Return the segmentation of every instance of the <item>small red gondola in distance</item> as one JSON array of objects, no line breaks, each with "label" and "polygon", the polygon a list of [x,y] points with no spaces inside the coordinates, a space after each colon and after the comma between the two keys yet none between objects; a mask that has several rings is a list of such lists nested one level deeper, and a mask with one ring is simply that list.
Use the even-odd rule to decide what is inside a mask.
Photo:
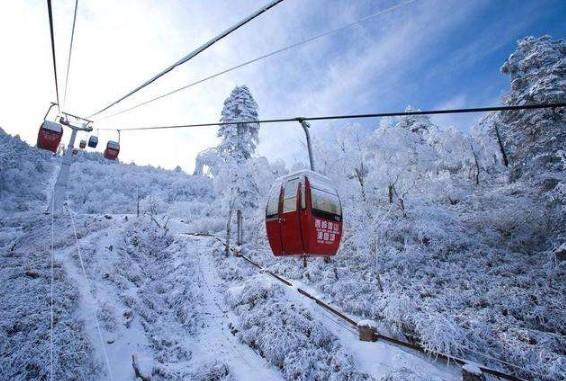
[{"label": "small red gondola in distance", "polygon": [[269,243],[275,256],[334,256],[338,251],[342,234],[342,213],[340,201],[336,190],[332,185],[331,180],[313,171],[304,170],[279,178],[271,189],[266,209],[266,229]]},{"label": "small red gondola in distance", "polygon": [[56,153],[62,138],[63,134],[63,130],[62,126],[58,123],[46,120],[44,120],[40,127],[38,134],[37,143],[37,147],[43,149]]},{"label": "small red gondola in distance", "polygon": [[116,160],[118,156],[120,149],[120,145],[118,142],[114,141],[108,141],[107,144],[106,148],[104,152],[104,158],[108,159],[109,160]]}]

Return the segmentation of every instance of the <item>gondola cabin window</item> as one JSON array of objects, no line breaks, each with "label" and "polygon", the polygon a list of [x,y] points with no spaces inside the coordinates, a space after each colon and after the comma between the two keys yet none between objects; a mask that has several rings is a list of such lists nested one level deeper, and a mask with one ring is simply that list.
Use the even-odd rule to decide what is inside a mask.
[{"label": "gondola cabin window", "polygon": [[313,215],[335,220],[340,221],[342,212],[340,202],[337,195],[328,192],[311,186],[311,191],[312,207]]},{"label": "gondola cabin window", "polygon": [[300,182],[299,178],[289,180],[285,185],[284,190],[283,213],[292,212],[297,210],[297,204],[298,190]]},{"label": "gondola cabin window", "polygon": [[280,186],[275,186],[271,188],[267,205],[266,210],[266,218],[278,218],[278,213],[280,197]]}]

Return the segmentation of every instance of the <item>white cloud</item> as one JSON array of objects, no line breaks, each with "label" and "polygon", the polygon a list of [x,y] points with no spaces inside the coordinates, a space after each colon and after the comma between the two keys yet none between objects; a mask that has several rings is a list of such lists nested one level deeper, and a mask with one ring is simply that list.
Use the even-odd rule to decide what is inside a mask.
[{"label": "white cloud", "polygon": [[[373,20],[353,29],[252,65],[118,117],[100,120],[98,128],[124,128],[137,126],[205,122],[218,120],[223,101],[235,85],[247,83],[259,104],[261,118],[375,111],[393,97],[400,99],[411,94],[396,94],[396,88],[412,65],[428,55],[443,34],[455,27],[486,1],[466,2],[431,0],[420,0],[415,3]],[[256,9],[259,2],[211,0],[205,1],[98,0],[80,3],[69,93],[68,111],[79,113],[90,113],[123,94]],[[118,110],[243,61],[396,4],[393,0],[365,1],[287,0],[178,69],[174,71],[118,106]],[[0,32],[4,54],[0,62],[0,81],[4,90],[0,94],[0,126],[10,133],[17,133],[33,144],[44,112],[54,95],[46,7],[42,0],[0,2]],[[190,172],[197,152],[216,143],[216,131],[211,128],[159,132],[123,133],[121,160],[172,168],[179,165]],[[302,130],[298,124],[262,126],[260,152],[272,158],[305,159]],[[54,2],[60,85],[63,93],[65,66],[74,0]],[[314,123],[313,133],[319,138],[324,136],[328,123]],[[101,134],[101,141],[117,137],[111,133]]]}]

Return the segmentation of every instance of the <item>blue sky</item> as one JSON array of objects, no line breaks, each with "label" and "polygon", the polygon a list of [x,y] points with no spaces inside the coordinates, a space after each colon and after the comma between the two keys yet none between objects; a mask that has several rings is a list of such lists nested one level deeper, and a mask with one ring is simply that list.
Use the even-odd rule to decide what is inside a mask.
[{"label": "blue sky", "polygon": [[[256,98],[262,118],[402,110],[408,105],[421,108],[483,106],[497,103],[508,88],[508,79],[499,72],[500,66],[516,46],[516,40],[524,36],[548,34],[556,38],[565,38],[566,2],[557,0],[469,0],[417,0],[390,13],[368,20],[361,25],[233,72],[119,117],[98,121],[97,127],[125,128],[143,125],[206,122],[218,120],[223,101],[235,85],[247,84]],[[267,1],[235,0],[165,0],[98,0],[80,2],[67,111],[88,114],[123,94],[221,31],[252,12]],[[363,17],[402,2],[387,0],[287,0],[196,58],[124,103],[125,107],[246,60]],[[54,99],[45,0],[25,0],[0,3],[0,34],[4,51],[10,51],[0,61],[0,81],[4,90],[0,96],[0,127],[33,143],[48,102]],[[197,152],[218,143],[213,129],[157,133],[123,134],[122,160],[173,168],[178,164],[190,172]],[[295,125],[269,125],[261,128],[259,152],[271,159],[281,158],[289,162],[306,159],[299,127]],[[54,1],[59,75],[63,79],[74,0]],[[437,123],[467,130],[480,115],[436,117]],[[331,126],[339,127],[349,122],[317,122],[312,129],[316,139],[325,139]],[[378,121],[355,121],[371,128]],[[101,133],[101,141],[116,136]]]}]

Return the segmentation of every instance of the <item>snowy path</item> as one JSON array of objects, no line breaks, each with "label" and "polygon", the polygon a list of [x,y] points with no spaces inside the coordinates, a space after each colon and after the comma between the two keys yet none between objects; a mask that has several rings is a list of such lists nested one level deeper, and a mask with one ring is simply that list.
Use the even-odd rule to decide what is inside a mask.
[{"label": "snowy path", "polygon": [[416,352],[400,348],[382,341],[374,342],[363,342],[359,340],[357,330],[350,325],[339,319],[310,300],[301,296],[294,288],[289,287],[287,291],[290,299],[300,303],[311,311],[316,318],[339,339],[341,344],[355,358],[360,371],[364,371],[378,379],[390,373],[407,369],[421,375],[426,375],[426,379],[448,381],[462,379],[458,368],[444,365],[439,362],[435,362]]},{"label": "snowy path", "polygon": [[[325,298],[319,291],[292,279],[293,287],[284,287],[288,299],[307,308],[318,321],[337,337],[343,347],[355,358],[357,369],[378,379],[394,373],[399,377],[403,377],[403,372],[418,374],[429,380],[442,381],[461,380],[461,373],[459,367],[446,365],[440,361],[436,361],[420,353],[381,341],[375,342],[363,342],[358,339],[357,329],[344,321],[338,318],[309,299],[297,292],[297,286],[321,299]],[[262,275],[274,282],[278,281],[266,273]],[[242,266],[250,266],[250,265],[241,260]]]},{"label": "snowy path", "polygon": [[[355,359],[358,369],[379,379],[390,374],[394,373],[401,377],[405,371],[416,374],[423,375],[429,380],[445,381],[458,380],[462,377],[459,368],[446,365],[441,362],[437,362],[421,354],[383,342],[372,343],[359,341],[357,330],[345,322],[337,318],[310,300],[299,294],[294,287],[285,287],[288,300],[302,305],[310,311],[314,317],[338,338],[341,344]],[[235,318],[223,301],[224,289],[220,286],[224,283],[219,279],[214,266],[213,258],[202,250],[198,250],[200,242],[209,238],[194,238],[199,255],[199,279],[206,295],[206,307],[204,312],[213,316],[210,331],[203,335],[207,340],[207,344],[216,352],[225,354],[227,344],[223,341],[217,342],[219,337],[218,330],[230,340],[229,345],[242,347],[238,343],[234,343],[235,339],[224,326],[218,326],[220,316],[231,321]],[[300,287],[317,296],[318,291],[300,284]],[[246,352],[251,352],[252,358],[260,359],[245,346]],[[239,261],[242,268],[250,266],[243,261]],[[262,275],[275,282],[271,276],[265,273]],[[232,357],[235,352],[231,349]]]},{"label": "snowy path", "polygon": [[[132,309],[124,304],[124,295],[138,299],[141,285],[129,283],[120,288],[108,278],[113,278],[121,261],[133,259],[120,255],[117,248],[123,240],[124,229],[128,224],[118,215],[109,220],[93,216],[83,215],[76,217],[80,246],[88,279],[84,277],[78,257],[70,220],[63,217],[57,225],[55,236],[64,237],[55,252],[56,260],[60,263],[78,292],[80,306],[74,318],[84,323],[84,330],[92,346],[92,354],[99,366],[99,380],[111,380],[109,372],[105,370],[104,349],[108,355],[114,380],[133,380],[132,355],[136,356],[137,363],[145,374],[150,375],[156,362],[156,355],[150,341],[155,332],[149,333],[140,319],[139,312],[134,310],[134,317],[126,326],[123,313]],[[248,347],[240,342],[231,334],[229,325],[235,318],[224,303],[224,292],[223,283],[217,275],[211,258],[206,250],[200,250],[200,240],[178,238],[181,250],[172,254],[171,260],[174,268],[190,268],[196,272],[193,278],[197,280],[195,287],[200,295],[198,304],[193,307],[200,323],[194,336],[180,329],[174,321],[164,320],[159,322],[167,325],[172,334],[177,331],[178,344],[192,354],[187,361],[175,361],[162,364],[167,369],[172,371],[191,372],[206,369],[216,363],[226,364],[235,380],[282,380],[280,373]],[[116,321],[113,327],[107,327],[104,320],[97,321],[103,308],[109,308]],[[175,283],[178,277],[162,278],[167,285]],[[97,324],[101,325],[103,344],[99,337]],[[127,266],[140,267],[139,263],[127,262]],[[190,305],[191,300],[184,301]]]},{"label": "snowy path", "polygon": [[199,259],[199,283],[203,296],[203,304],[199,307],[199,311],[205,319],[205,325],[196,338],[192,350],[198,362],[212,361],[217,359],[227,364],[234,375],[238,380],[282,380],[280,374],[247,346],[238,342],[229,330],[229,323],[234,321],[235,317],[224,303],[224,292],[223,283],[217,275],[210,253],[207,253],[200,249],[201,239],[192,239],[194,247]]},{"label": "snowy path", "polygon": [[[67,273],[77,287],[80,294],[81,305],[80,312],[77,317],[85,323],[85,328],[96,354],[97,359],[100,364],[105,364],[104,351],[108,354],[113,380],[126,380],[132,376],[131,355],[145,352],[148,345],[143,329],[137,320],[132,321],[131,325],[127,328],[120,324],[116,326],[112,333],[105,329],[101,329],[103,344],[100,340],[97,327],[97,316],[102,306],[111,306],[115,308],[121,308],[122,304],[119,299],[115,288],[107,282],[103,281],[104,274],[108,272],[115,260],[113,252],[107,249],[111,245],[115,245],[115,240],[121,231],[121,227],[113,220],[105,229],[89,234],[79,240],[80,247],[83,252],[88,281],[85,278],[76,257],[76,247],[74,242],[65,250],[59,251],[56,257],[64,266]],[[105,379],[111,380],[107,370]],[[93,253],[89,257],[88,253]]]}]

